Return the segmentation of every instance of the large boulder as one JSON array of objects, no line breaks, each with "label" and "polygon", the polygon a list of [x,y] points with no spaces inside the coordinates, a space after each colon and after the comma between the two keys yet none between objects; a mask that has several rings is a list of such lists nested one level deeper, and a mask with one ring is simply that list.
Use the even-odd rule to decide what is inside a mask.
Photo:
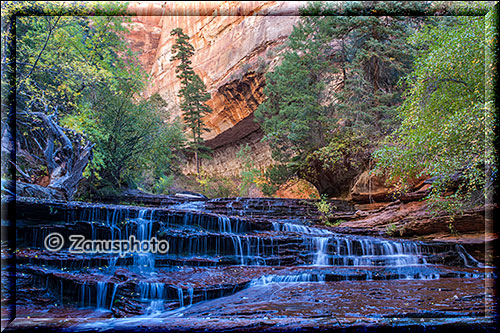
[{"label": "large boulder", "polygon": [[370,173],[370,170],[365,170],[357,179],[350,191],[350,199],[357,204],[368,204],[394,201],[398,199],[404,202],[418,200],[426,196],[429,192],[431,185],[427,180],[426,182],[427,177],[423,177],[411,180],[408,183],[408,189],[404,193],[399,192],[395,182],[387,183],[387,177],[375,175]]}]

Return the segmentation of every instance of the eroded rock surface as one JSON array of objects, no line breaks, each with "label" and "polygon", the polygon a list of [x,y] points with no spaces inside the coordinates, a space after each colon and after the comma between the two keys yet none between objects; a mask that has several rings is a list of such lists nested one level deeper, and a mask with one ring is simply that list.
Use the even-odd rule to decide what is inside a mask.
[{"label": "eroded rock surface", "polygon": [[[400,325],[408,329],[448,326],[491,327],[494,322],[496,300],[491,281],[497,276],[494,267],[484,267],[478,255],[469,252],[463,243],[451,240],[397,239],[378,232],[376,219],[394,217],[399,205],[409,203],[397,203],[368,212],[355,209],[351,202],[332,201],[336,208],[334,216],[345,219],[338,228],[323,226],[314,201],[270,198],[228,198],[196,201],[172,202],[162,207],[148,207],[27,199],[18,198],[16,214],[17,249],[14,254],[16,290],[2,295],[16,295],[16,319],[8,329],[34,330],[40,328],[79,330],[103,330],[140,329],[146,331],[244,330],[248,331],[346,328],[359,329]],[[140,240],[155,238],[168,241],[170,249],[165,253],[75,253],[70,251],[68,239],[72,235],[82,235],[89,240],[123,240],[132,236]],[[56,252],[46,249],[45,238],[56,231],[64,237],[64,246]],[[423,214],[417,204],[412,211],[400,212],[400,217]],[[360,228],[372,222],[373,232]],[[3,260],[10,255],[2,248]],[[4,275],[10,269],[4,266]]]},{"label": "eroded rock surface", "polygon": [[[171,62],[171,48],[175,40],[169,33],[175,28],[182,28],[185,33],[189,35],[191,44],[195,47],[195,54],[192,59],[193,68],[204,82],[212,98],[207,103],[214,111],[206,117],[205,122],[210,131],[204,136],[211,147],[215,149],[214,158],[204,163],[211,173],[226,176],[233,176],[240,165],[235,155],[242,145],[249,143],[255,155],[262,157],[255,161],[256,167],[265,167],[273,163],[268,145],[260,144],[261,135],[257,124],[249,124],[249,120],[255,110],[263,100],[264,73],[277,64],[282,46],[298,19],[298,9],[307,2],[283,2],[271,1],[235,2],[222,1],[218,2],[192,3],[188,2],[131,2],[128,11],[136,15],[129,26],[131,31],[127,37],[131,42],[132,49],[141,53],[140,60],[144,68],[151,74],[152,80],[145,94],[149,96],[157,92],[169,103],[169,111],[172,117],[180,116],[178,91],[180,87],[180,81],[176,77],[175,68],[176,64]],[[193,165],[188,165],[183,172],[188,173],[194,170]],[[237,130],[230,135],[225,133],[237,126]]]}]

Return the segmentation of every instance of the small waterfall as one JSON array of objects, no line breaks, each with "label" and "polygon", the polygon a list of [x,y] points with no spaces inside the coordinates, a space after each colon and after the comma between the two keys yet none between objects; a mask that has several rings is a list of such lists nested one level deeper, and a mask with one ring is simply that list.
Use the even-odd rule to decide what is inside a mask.
[{"label": "small waterfall", "polygon": [[321,274],[301,273],[303,274],[279,275],[266,275],[259,278],[253,279],[250,283],[250,287],[257,286],[264,286],[268,285],[272,283],[287,283],[310,282],[325,282],[325,274]]},{"label": "small waterfall", "polygon": [[114,284],[112,295],[111,297],[109,309],[110,309],[110,311],[113,306],[114,299],[117,291],[118,285],[119,284]]},{"label": "small waterfall", "polygon": [[177,293],[179,302],[179,306],[182,307],[184,307],[184,303],[183,290],[181,287],[177,287]]},{"label": "small waterfall", "polygon": [[329,264],[328,255],[328,244],[329,238],[327,237],[316,237],[315,240],[317,251],[314,260],[313,265],[318,266],[325,266]]},{"label": "small waterfall", "polygon": [[109,259],[109,263],[108,268],[110,269],[114,269],[116,266],[118,259],[118,257],[113,257]]},{"label": "small waterfall", "polygon": [[189,300],[191,306],[193,303],[194,290],[193,286],[190,285],[187,290],[188,292]]},{"label": "small waterfall", "polygon": [[97,308],[101,309],[105,309],[106,307],[107,293],[108,285],[106,281],[98,281],[97,284],[97,299],[96,304]]},{"label": "small waterfall", "polygon": [[[289,232],[302,235],[304,246],[309,249],[311,258],[312,265],[317,266],[380,266],[401,267],[411,265],[426,265],[427,263],[425,259],[421,254],[418,243],[403,241],[396,241],[359,236],[354,237],[347,235],[336,234],[327,230],[286,222],[273,222],[272,225],[274,231]],[[468,260],[464,257],[464,261]]]},{"label": "small waterfall", "polygon": [[81,300],[80,301],[81,307],[84,307],[85,305],[85,284],[82,284],[81,287],[80,293],[81,297],[80,295]]},{"label": "small waterfall", "polygon": [[328,230],[319,228],[310,227],[293,223],[285,222],[272,222],[273,228],[276,231],[292,232],[309,235],[328,235],[333,233]]},{"label": "small waterfall", "polygon": [[220,232],[225,233],[232,233],[231,226],[231,222],[228,216],[219,216],[218,220],[220,231]]},{"label": "small waterfall", "polygon": [[137,286],[139,294],[141,299],[151,299],[156,300],[165,298],[164,297],[164,288],[165,284],[164,283],[152,282],[147,282],[141,281]]},{"label": "small waterfall", "polygon": [[141,281],[137,286],[138,291],[140,296],[140,299],[146,301],[151,301],[146,309],[146,314],[149,315],[161,312],[164,310],[164,298],[165,284],[156,282],[147,282]]},{"label": "small waterfall", "polygon": [[81,307],[91,306],[92,304],[92,295],[90,286],[89,286],[86,281],[85,283],[81,284],[80,291],[80,299]]},{"label": "small waterfall", "polygon": [[[137,228],[137,239],[139,242],[151,239],[152,235],[152,231],[154,210],[143,209],[139,211],[138,216],[135,220]],[[152,253],[134,253],[133,258],[135,268],[136,267],[141,271],[150,271],[154,269],[155,263],[154,257]],[[148,212],[151,212],[150,218],[148,220],[146,217]]]},{"label": "small waterfall", "polygon": [[233,245],[235,252],[235,256],[240,258],[240,265],[244,265],[246,263],[242,245],[241,238],[239,235],[231,235],[231,240],[232,238]]},{"label": "small waterfall", "polygon": [[481,263],[479,262],[475,259],[468,253],[467,252],[463,246],[459,244],[456,244],[455,247],[456,251],[462,259],[466,267],[486,267]]}]

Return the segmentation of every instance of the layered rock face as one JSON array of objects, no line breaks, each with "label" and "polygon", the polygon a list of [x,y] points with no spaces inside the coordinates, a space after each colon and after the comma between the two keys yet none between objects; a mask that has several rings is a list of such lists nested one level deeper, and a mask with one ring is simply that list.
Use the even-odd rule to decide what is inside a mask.
[{"label": "layered rock face", "polygon": [[[204,168],[211,173],[226,176],[239,175],[240,166],[235,155],[240,146],[247,144],[251,146],[256,166],[263,168],[272,163],[269,146],[260,142],[262,135],[258,125],[253,122],[253,112],[263,100],[264,73],[276,65],[281,48],[298,19],[298,10],[306,2],[221,2],[131,2],[128,11],[138,16],[132,17],[129,37],[133,50],[141,52],[140,60],[145,68],[151,75],[151,83],[146,91],[146,97],[158,92],[168,103],[170,115],[172,119],[181,115],[177,93],[180,88],[180,82],[175,73],[176,63],[171,62],[171,49],[176,39],[169,35],[173,29],[180,27],[190,37],[190,41],[196,50],[191,62],[195,71],[203,80],[211,96],[208,103],[214,112],[204,119],[210,131],[204,135],[208,144],[214,151],[212,160],[204,162]],[[192,171],[193,167],[189,165],[183,170],[186,174]]]}]

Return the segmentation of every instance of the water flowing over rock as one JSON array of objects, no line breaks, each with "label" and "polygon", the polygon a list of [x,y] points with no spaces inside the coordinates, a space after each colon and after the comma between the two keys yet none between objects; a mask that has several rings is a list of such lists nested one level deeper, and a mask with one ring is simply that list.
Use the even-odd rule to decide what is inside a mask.
[{"label": "water flowing over rock", "polygon": [[[170,204],[162,208],[35,200],[18,198],[16,214],[17,246],[16,256],[18,328],[37,326],[37,319],[47,315],[46,305],[52,301],[49,312],[54,318],[71,318],[70,312],[87,319],[79,322],[68,320],[58,324],[76,330],[133,328],[138,324],[164,330],[230,329],[229,318],[250,330],[258,330],[266,325],[283,325],[288,329],[306,328],[315,323],[323,328],[339,325],[388,325],[386,318],[426,318],[433,325],[447,324],[447,318],[459,317],[471,325],[488,323],[494,299],[488,283],[495,277],[493,270],[470,256],[462,246],[446,242],[424,242],[340,233],[311,222],[308,216],[314,214],[313,205],[302,200],[232,198]],[[132,237],[140,241],[155,238],[169,242],[168,253],[74,253],[69,250],[70,235],[82,235],[89,240],[123,240]],[[57,252],[47,251],[44,237],[55,232],[64,236],[64,246]],[[357,300],[338,312],[345,317],[331,317],[332,307],[338,297]],[[336,214],[353,214],[352,206],[338,201]],[[411,294],[402,303],[391,288],[394,284],[402,295]],[[355,324],[349,319],[354,316],[362,321]],[[393,310],[385,311],[382,303],[386,303]],[[443,290],[442,295],[433,294],[436,289]],[[372,302],[383,302],[378,306],[368,306]],[[201,318],[214,318],[202,324]],[[296,316],[295,325],[288,320]],[[405,325],[419,324],[410,320]],[[305,308],[296,313],[297,306]]]}]

